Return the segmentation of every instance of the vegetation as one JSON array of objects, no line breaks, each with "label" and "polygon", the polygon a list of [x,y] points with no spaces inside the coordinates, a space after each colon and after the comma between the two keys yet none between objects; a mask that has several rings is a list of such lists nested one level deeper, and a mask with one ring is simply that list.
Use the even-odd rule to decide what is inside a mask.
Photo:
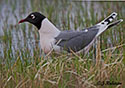
[{"label": "vegetation", "polygon": [[89,51],[87,55],[82,54],[84,53],[77,54],[73,52],[69,54],[65,52],[59,54],[52,52],[50,55],[46,56],[41,52],[39,41],[39,35],[37,29],[29,23],[18,25],[18,21],[23,18],[27,16],[30,12],[37,11],[41,12],[45,15],[61,30],[66,30],[73,29],[80,30],[93,25],[97,23],[103,19],[114,11],[118,13],[118,19],[122,18],[123,20],[125,17],[125,2],[97,2],[75,1],[56,0],[50,1],[44,0],[2,0],[0,3],[0,62],[0,87],[3,88],[103,88],[125,88],[125,32],[124,27],[125,29],[124,21],[119,25],[109,29],[98,38]]}]

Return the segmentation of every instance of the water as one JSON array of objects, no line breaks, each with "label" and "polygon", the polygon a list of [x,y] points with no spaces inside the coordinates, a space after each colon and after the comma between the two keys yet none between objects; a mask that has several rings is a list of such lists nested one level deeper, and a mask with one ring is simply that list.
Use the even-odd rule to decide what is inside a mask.
[{"label": "water", "polygon": [[[18,25],[18,21],[27,16],[30,12],[37,11],[41,12],[45,15],[61,30],[71,29],[76,30],[80,30],[93,25],[100,21],[114,11],[118,12],[118,18],[125,18],[125,3],[123,2],[83,2],[63,1],[59,0],[61,1],[56,0],[52,1],[24,0],[1,0],[0,3],[0,58],[8,58],[10,57],[14,59],[18,57],[19,56],[23,58],[23,56],[26,57],[32,57],[37,51],[40,58],[41,52],[39,41],[39,36],[38,32],[36,28],[30,24],[27,23]],[[102,40],[103,45],[107,47],[110,43],[110,47],[116,45],[120,42],[124,43],[123,39],[124,33],[125,35],[125,30],[123,30],[125,26],[122,24],[123,25],[119,25],[119,27],[115,27],[112,29],[118,29],[116,30],[111,30],[102,35]]]}]

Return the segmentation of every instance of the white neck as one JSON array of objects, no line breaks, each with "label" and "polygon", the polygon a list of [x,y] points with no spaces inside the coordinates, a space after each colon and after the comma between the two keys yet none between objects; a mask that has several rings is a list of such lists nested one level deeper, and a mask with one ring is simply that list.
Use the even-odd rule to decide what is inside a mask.
[{"label": "white neck", "polygon": [[45,36],[56,37],[60,32],[47,18],[46,18],[42,21],[40,31],[39,29],[40,36]]}]

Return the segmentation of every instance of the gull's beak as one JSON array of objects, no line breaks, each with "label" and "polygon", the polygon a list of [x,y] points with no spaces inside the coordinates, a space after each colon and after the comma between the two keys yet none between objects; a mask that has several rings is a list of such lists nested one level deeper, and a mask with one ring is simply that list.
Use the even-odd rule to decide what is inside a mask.
[{"label": "gull's beak", "polygon": [[18,24],[28,21],[25,19],[23,19],[19,21]]}]

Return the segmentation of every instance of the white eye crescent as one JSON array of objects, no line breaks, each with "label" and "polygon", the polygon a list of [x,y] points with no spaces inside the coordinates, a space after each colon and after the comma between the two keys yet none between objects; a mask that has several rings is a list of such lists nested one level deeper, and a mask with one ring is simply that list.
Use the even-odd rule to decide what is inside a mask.
[{"label": "white eye crescent", "polygon": [[32,13],[31,18],[34,19],[35,19],[35,17]]}]

